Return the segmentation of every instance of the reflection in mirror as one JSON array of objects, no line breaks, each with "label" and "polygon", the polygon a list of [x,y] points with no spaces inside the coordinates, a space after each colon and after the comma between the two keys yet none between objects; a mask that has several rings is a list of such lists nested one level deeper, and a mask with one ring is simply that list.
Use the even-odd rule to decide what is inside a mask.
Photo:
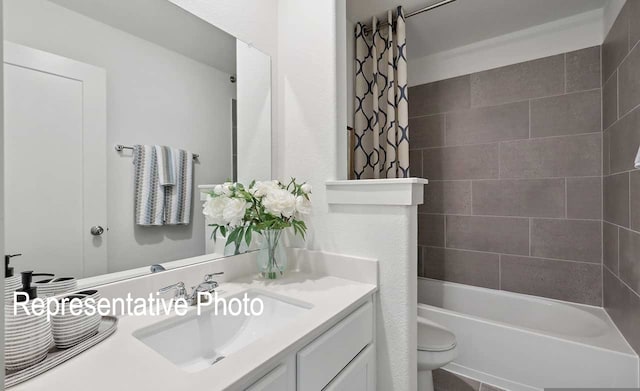
[{"label": "reflection in mirror", "polygon": [[271,179],[271,102],[270,57],[167,1],[55,0],[4,0],[5,155],[5,246],[7,254],[22,253],[21,257],[11,259],[16,274],[27,269],[99,283],[150,272],[152,263],[169,267],[223,255],[224,250],[216,249],[207,235],[199,187],[231,180]]}]

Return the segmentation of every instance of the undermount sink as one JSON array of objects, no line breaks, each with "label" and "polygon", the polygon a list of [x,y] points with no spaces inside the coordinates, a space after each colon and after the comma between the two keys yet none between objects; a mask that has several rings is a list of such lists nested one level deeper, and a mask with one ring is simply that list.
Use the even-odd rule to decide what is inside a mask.
[{"label": "undermount sink", "polygon": [[[134,336],[142,342],[177,366],[188,372],[196,372],[207,368],[260,338],[284,326],[310,309],[309,304],[257,291],[249,290],[225,299],[238,298],[242,300],[246,292],[248,299],[261,299],[265,308],[260,316],[247,315],[243,312],[239,315],[224,314],[220,307],[217,315],[213,307],[205,309],[199,317],[195,312],[183,317],[177,316],[134,332]],[[231,310],[236,310],[237,306],[231,306]]]}]

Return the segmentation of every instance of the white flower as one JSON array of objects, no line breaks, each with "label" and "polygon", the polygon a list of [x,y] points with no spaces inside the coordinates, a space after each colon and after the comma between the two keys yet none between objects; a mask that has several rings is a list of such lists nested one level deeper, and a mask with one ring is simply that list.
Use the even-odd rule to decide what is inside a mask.
[{"label": "white flower", "polygon": [[222,185],[216,185],[213,190],[214,194],[218,195],[222,195],[223,193],[223,189]]},{"label": "white flower", "polygon": [[231,200],[228,198],[223,196],[217,197],[213,197],[209,195],[204,205],[203,210],[203,214],[208,217],[209,221],[213,224],[222,225],[228,224],[223,215],[224,210],[227,203]]},{"label": "white flower", "polygon": [[311,193],[312,189],[312,186],[309,184],[306,183],[301,186],[301,190],[306,194],[307,194]]},{"label": "white flower", "polygon": [[244,199],[236,198],[229,198],[224,208],[223,213],[223,219],[231,226],[237,226],[242,225],[246,210],[248,207],[248,203]]},{"label": "white flower", "polygon": [[302,196],[298,196],[297,198],[296,196],[296,211],[301,214],[309,214],[311,211],[311,202],[306,197]]},{"label": "white flower", "polygon": [[261,197],[265,196],[269,193],[274,190],[280,190],[279,182],[276,180],[272,181],[268,181],[264,182],[258,180],[254,185],[249,191],[253,195],[257,197]]},{"label": "white flower", "polygon": [[230,182],[226,182],[222,184],[222,194],[229,196],[232,194],[231,186],[234,185]]},{"label": "white flower", "polygon": [[296,210],[296,197],[288,191],[283,189],[274,189],[267,193],[263,200],[263,205],[268,212],[276,216],[282,215],[286,218],[292,217]]}]

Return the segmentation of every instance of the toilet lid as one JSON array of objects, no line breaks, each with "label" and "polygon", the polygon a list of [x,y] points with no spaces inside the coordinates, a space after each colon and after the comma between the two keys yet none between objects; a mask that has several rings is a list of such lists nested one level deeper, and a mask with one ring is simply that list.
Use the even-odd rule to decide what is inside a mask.
[{"label": "toilet lid", "polygon": [[418,318],[418,350],[438,352],[439,351],[445,351],[453,349],[456,345],[456,339],[453,333],[436,323],[424,318]]}]

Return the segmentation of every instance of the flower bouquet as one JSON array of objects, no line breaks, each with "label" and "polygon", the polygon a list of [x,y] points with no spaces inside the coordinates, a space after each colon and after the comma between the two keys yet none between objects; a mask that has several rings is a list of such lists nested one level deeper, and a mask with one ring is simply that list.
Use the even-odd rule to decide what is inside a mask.
[{"label": "flower bouquet", "polygon": [[309,214],[311,210],[310,194],[312,186],[306,183],[298,184],[294,178],[286,185],[276,180],[270,181],[254,181],[247,187],[240,183],[227,182],[217,186],[208,194],[202,213],[208,218],[209,226],[213,227],[212,237],[216,239],[218,234],[226,237],[226,245],[234,245],[237,254],[243,241],[250,246],[254,234],[261,235],[264,240],[258,258],[260,272],[265,278],[274,279],[282,275],[286,267],[286,254],[280,244],[281,233],[292,226],[295,233],[304,238],[308,228],[302,219],[303,215]]}]

